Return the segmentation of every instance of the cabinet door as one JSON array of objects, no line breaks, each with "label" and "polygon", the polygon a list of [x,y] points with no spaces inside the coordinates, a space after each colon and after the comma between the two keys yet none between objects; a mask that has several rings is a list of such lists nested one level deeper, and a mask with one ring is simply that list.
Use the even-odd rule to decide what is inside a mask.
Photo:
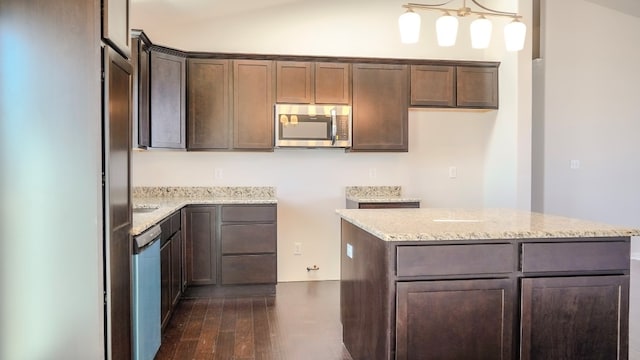
[{"label": "cabinet door", "polygon": [[230,106],[230,97],[231,89],[229,60],[189,59],[187,63],[188,69],[187,90],[188,112],[187,116],[188,126],[188,135],[187,140],[189,149],[228,149],[230,145],[230,121],[231,117]]},{"label": "cabinet door", "polygon": [[280,103],[300,103],[307,104],[311,103],[313,98],[312,69],[310,62],[277,61],[276,64],[276,101]]},{"label": "cabinet door", "polygon": [[396,359],[511,359],[516,358],[513,349],[513,320],[515,292],[515,282],[509,279],[495,279],[493,280],[475,280],[416,282],[405,282],[397,284]]},{"label": "cabinet door", "polygon": [[408,113],[409,71],[406,65],[353,64],[353,132],[352,151],[408,151]]},{"label": "cabinet door", "polygon": [[146,148],[146,147],[150,146],[150,51],[147,44],[138,38],[134,45],[137,49],[137,64],[138,68],[137,75],[138,75],[137,82],[137,117],[138,133],[137,137],[138,147]]},{"label": "cabinet door", "polygon": [[468,108],[481,108],[498,109],[498,67],[474,67],[458,66],[456,72],[457,94],[457,106]]},{"label": "cabinet door", "polygon": [[185,211],[185,222],[184,227],[186,246],[186,264],[185,269],[187,273],[187,283],[190,285],[201,285],[216,284],[217,274],[217,258],[215,222],[216,216],[216,206],[196,206],[194,207],[188,207]]},{"label": "cabinet door", "polygon": [[130,232],[132,224],[130,182],[131,112],[131,89],[132,69],[129,63],[115,51],[107,47],[105,51],[104,68],[105,75],[104,90],[104,149],[103,170],[107,180],[104,190],[105,202],[105,247],[108,252],[107,277],[107,290],[110,312],[107,319],[109,323],[108,346],[113,358],[129,358],[131,354],[131,268],[132,246]]},{"label": "cabinet door", "polygon": [[171,307],[177,304],[180,298],[181,294],[182,284],[181,286],[182,268],[182,234],[179,229],[174,235],[170,241],[171,247]]},{"label": "cabinet door", "polygon": [[186,65],[185,58],[180,56],[151,51],[151,92],[150,96],[151,140],[151,147],[166,148],[186,148],[185,115],[185,105]]},{"label": "cabinet door", "polygon": [[595,276],[589,277],[539,278],[522,279],[521,356],[522,360],[537,359],[626,359],[628,355],[628,316],[629,276]]},{"label": "cabinet door", "polygon": [[350,90],[350,68],[349,64],[341,63],[325,63],[319,62],[315,64],[315,103],[320,104],[349,104],[351,95]]},{"label": "cabinet door", "polygon": [[123,55],[128,58],[130,55],[130,35],[129,18],[130,0],[102,0],[102,36],[105,41]]},{"label": "cabinet door", "polygon": [[417,106],[452,107],[456,107],[456,72],[454,66],[413,65],[411,67],[411,106]]},{"label": "cabinet door", "polygon": [[171,242],[169,241],[162,246],[160,250],[160,262],[161,282],[160,286],[161,292],[161,317],[162,327],[164,328],[168,322],[172,304],[171,289],[171,264],[172,260],[171,247]]},{"label": "cabinet door", "polygon": [[273,61],[251,60],[235,60],[233,72],[234,81],[233,116],[234,149],[259,150],[272,150],[274,142],[274,129],[273,110],[274,102],[273,65]]}]

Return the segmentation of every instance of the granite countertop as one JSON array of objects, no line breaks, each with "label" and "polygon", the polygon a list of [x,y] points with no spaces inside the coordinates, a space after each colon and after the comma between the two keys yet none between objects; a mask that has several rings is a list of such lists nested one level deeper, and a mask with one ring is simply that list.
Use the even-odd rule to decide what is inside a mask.
[{"label": "granite countertop", "polygon": [[420,199],[411,197],[403,197],[401,191],[401,186],[346,186],[345,193],[346,199],[349,200],[360,203],[375,203],[398,202],[420,202]]},{"label": "granite countertop", "polygon": [[275,188],[271,187],[135,187],[133,191],[133,209],[143,208],[156,210],[148,212],[133,212],[133,224],[131,232],[133,236],[140,234],[176,211],[187,205],[246,204],[278,204],[275,195]]},{"label": "granite countertop", "polygon": [[413,209],[340,209],[336,211],[340,217],[357,226],[386,241],[422,241],[455,240],[512,239],[537,238],[555,238],[636,236],[640,235],[640,229],[626,229],[605,224],[570,218],[508,209],[485,209],[473,210],[426,208]]}]

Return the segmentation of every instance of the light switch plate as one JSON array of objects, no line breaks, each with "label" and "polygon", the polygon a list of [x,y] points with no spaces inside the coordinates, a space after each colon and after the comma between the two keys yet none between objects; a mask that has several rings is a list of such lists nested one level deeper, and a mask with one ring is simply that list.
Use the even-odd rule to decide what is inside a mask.
[{"label": "light switch plate", "polygon": [[348,257],[352,259],[353,257],[353,246],[351,244],[347,243],[346,246],[346,253],[347,257]]}]

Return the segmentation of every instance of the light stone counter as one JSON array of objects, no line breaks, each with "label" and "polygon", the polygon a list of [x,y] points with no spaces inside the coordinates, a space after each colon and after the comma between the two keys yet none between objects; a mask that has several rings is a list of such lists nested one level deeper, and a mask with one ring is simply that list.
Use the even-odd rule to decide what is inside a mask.
[{"label": "light stone counter", "polygon": [[133,191],[133,209],[144,208],[156,210],[141,213],[133,211],[133,224],[131,232],[134,236],[140,234],[152,226],[158,223],[176,211],[187,205],[247,204],[278,204],[275,195],[275,188],[271,187],[135,187]]},{"label": "light stone counter", "polygon": [[345,193],[346,199],[359,203],[377,203],[400,202],[420,202],[421,199],[409,197],[402,197],[401,186],[347,186],[345,189]]},{"label": "light stone counter", "polygon": [[455,240],[510,239],[539,238],[624,237],[640,235],[640,229],[626,229],[605,224],[564,217],[506,209],[484,209],[478,210],[456,209],[420,208],[418,209],[340,209],[336,211],[340,217],[385,241],[422,241]]}]

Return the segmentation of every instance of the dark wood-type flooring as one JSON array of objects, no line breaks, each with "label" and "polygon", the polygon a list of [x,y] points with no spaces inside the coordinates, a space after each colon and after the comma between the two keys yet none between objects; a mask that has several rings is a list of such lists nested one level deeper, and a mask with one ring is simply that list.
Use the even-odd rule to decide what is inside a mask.
[{"label": "dark wood-type flooring", "polygon": [[174,359],[252,359],[331,360],[335,359],[352,360],[342,343],[342,327],[340,321],[339,291],[340,287],[339,281],[318,281],[316,282],[297,282],[281,283],[276,285],[276,295],[230,297],[206,296],[206,292],[199,292],[197,296],[183,298],[176,308],[174,313],[163,334],[162,345],[155,360]]}]

